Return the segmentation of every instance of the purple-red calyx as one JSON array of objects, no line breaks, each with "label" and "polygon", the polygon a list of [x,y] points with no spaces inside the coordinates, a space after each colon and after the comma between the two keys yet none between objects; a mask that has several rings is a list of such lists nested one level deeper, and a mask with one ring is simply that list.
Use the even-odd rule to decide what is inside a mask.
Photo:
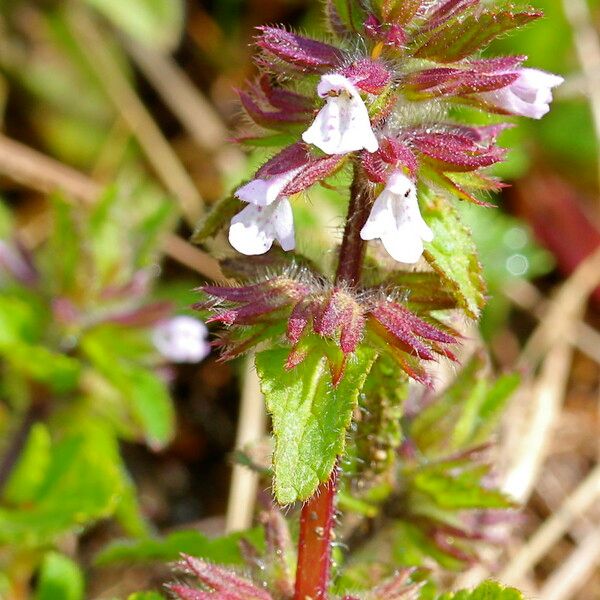
[{"label": "purple-red calyx", "polygon": [[[373,338],[377,347],[390,353],[410,376],[425,384],[431,383],[425,370],[417,367],[414,358],[429,362],[444,357],[455,360],[450,347],[457,343],[457,336],[426,313],[421,319],[400,301],[387,298],[383,289],[350,290],[342,286],[332,286],[305,272],[296,272],[268,278],[258,283],[241,287],[206,286],[200,289],[208,299],[196,305],[197,309],[212,312],[207,323],[221,323],[229,328],[215,344],[222,349],[223,360],[234,358],[263,342],[279,343],[283,337],[289,345],[291,351],[285,368],[293,369],[304,360],[313,345],[323,342],[336,352],[325,352],[329,360],[334,384],[341,380],[346,362],[367,338]],[[278,328],[277,323],[285,323],[284,327]]]}]

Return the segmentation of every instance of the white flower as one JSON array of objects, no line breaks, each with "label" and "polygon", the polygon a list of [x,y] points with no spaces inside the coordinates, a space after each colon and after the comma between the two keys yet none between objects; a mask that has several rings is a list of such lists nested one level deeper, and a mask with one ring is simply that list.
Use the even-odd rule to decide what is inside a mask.
[{"label": "white flower", "polygon": [[302,136],[306,143],[313,144],[328,155],[343,154],[364,149],[372,153],[380,147],[372,130],[368,111],[355,86],[345,77],[339,74],[327,74],[322,77],[317,89],[319,96],[327,99],[326,103],[319,113],[310,127]]},{"label": "white flower", "polygon": [[229,241],[236,250],[245,255],[258,255],[266,253],[271,247],[275,240],[279,241],[282,248],[287,251],[295,248],[294,226],[292,209],[287,197],[281,196],[267,206],[258,206],[254,204],[250,204],[239,213],[233,217],[229,231]]},{"label": "white flower", "polygon": [[536,69],[523,68],[518,70],[519,77],[514,83],[502,89],[477,95],[487,103],[513,114],[536,119],[540,119],[551,110],[549,104],[553,101],[552,88],[560,85],[565,81],[562,77]]},{"label": "white flower", "polygon": [[385,248],[395,261],[406,263],[416,263],[420,258],[424,249],[423,242],[431,242],[434,238],[433,233],[421,216],[418,205],[416,188],[413,182],[401,172],[397,171],[391,175],[384,190],[375,201],[368,219],[361,232],[361,239],[366,240],[381,239]]},{"label": "white flower", "polygon": [[152,339],[157,350],[168,360],[175,363],[197,363],[210,354],[210,345],[208,341],[208,331],[204,323],[192,317],[186,316],[178,316],[158,324],[153,330]]},{"label": "white flower", "polygon": [[251,181],[240,188],[235,193],[236,197],[245,202],[259,206],[267,206],[271,204],[280,196],[284,189],[294,178],[301,170],[301,167],[270,178],[258,178]]}]

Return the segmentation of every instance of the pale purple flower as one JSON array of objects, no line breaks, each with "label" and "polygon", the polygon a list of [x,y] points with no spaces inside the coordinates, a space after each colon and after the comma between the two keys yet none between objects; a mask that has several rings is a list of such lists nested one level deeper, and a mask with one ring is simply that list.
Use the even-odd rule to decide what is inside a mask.
[{"label": "pale purple flower", "polygon": [[361,239],[366,240],[380,239],[387,251],[395,261],[410,264],[416,263],[420,258],[424,250],[424,242],[431,242],[434,238],[433,233],[421,216],[418,203],[416,186],[407,176],[400,171],[396,171],[389,178],[385,188],[374,203],[369,217],[361,232]]},{"label": "pale purple flower", "polygon": [[340,74],[333,74],[323,75],[317,89],[319,96],[326,99],[326,103],[319,113],[310,127],[302,136],[305,142],[316,146],[328,155],[338,155],[365,149],[373,154],[379,147],[378,141],[372,130],[368,111],[357,89],[349,79]]},{"label": "pale purple flower", "polygon": [[540,119],[549,112],[551,103],[553,99],[552,89],[560,85],[565,81],[562,77],[536,69],[522,68],[517,71],[519,77],[515,82],[506,87],[493,91],[478,94],[479,98],[483,99],[486,103],[509,113],[536,119]]},{"label": "pale purple flower", "polygon": [[200,320],[187,316],[177,316],[160,323],[154,328],[152,335],[152,341],[159,352],[168,360],[175,363],[195,363],[199,362],[208,356],[211,350],[208,338],[208,329]]}]

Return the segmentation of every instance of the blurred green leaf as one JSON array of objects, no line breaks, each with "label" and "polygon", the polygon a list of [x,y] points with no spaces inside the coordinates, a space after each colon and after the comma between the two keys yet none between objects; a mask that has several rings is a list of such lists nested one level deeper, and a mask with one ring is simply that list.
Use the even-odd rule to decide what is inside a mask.
[{"label": "blurred green leaf", "polygon": [[229,223],[231,219],[242,208],[243,203],[234,196],[228,196],[214,205],[206,216],[204,216],[196,226],[193,234],[191,240],[194,243],[200,244],[219,233]]},{"label": "blurred green leaf", "polygon": [[497,425],[508,401],[520,383],[520,376],[516,374],[506,374],[494,380],[486,376],[486,361],[484,355],[476,354],[458,375],[452,385],[440,395],[438,399],[418,414],[410,425],[410,435],[421,451],[430,458],[436,458],[457,451],[474,447],[486,443]]},{"label": "blurred green leaf", "polygon": [[36,547],[53,542],[58,536],[71,531],[77,531],[99,519],[111,516],[116,508],[122,489],[122,483],[118,465],[118,449],[114,438],[102,428],[89,424],[70,435],[53,447],[50,462],[43,481],[37,492],[35,499],[16,509],[0,509],[0,544],[16,544],[20,547]]},{"label": "blurred green leaf", "polygon": [[136,426],[151,447],[161,449],[170,441],[174,432],[175,420],[174,409],[166,383],[155,373],[138,363],[135,358],[143,358],[145,354],[151,351],[148,338],[141,339],[139,332],[106,325],[87,332],[81,343],[84,353],[112,387],[120,393],[123,402]]},{"label": "blurred green leaf", "polygon": [[41,423],[37,423],[32,427],[29,437],[18,461],[13,470],[4,490],[3,499],[9,504],[22,504],[33,500],[43,481],[51,458],[51,440],[47,427]]},{"label": "blurred green leaf", "polygon": [[263,545],[263,528],[256,528],[251,530],[217,538],[210,538],[197,531],[189,530],[175,532],[162,539],[151,538],[133,541],[120,541],[112,543],[99,553],[96,558],[96,563],[100,566],[105,566],[123,563],[140,563],[155,561],[167,562],[179,559],[182,553],[205,559],[220,564],[231,564],[242,565],[243,561],[239,544],[241,539],[245,539],[261,549]]},{"label": "blurred green leaf", "polygon": [[444,594],[438,597],[438,600],[525,600],[523,594],[514,588],[507,588],[498,583],[490,581],[486,581],[480,585],[475,589],[471,591],[464,590],[453,593]]},{"label": "blurred green leaf", "polygon": [[50,552],[45,555],[40,571],[37,588],[35,595],[35,600],[82,600],[84,596],[84,577],[78,565],[70,559],[63,555],[55,552]]},{"label": "blurred green leaf", "polygon": [[182,34],[184,14],[184,6],[182,0],[129,0],[125,2],[118,0],[86,0],[88,4],[96,9],[115,25],[129,35],[152,48],[157,48],[163,51],[172,51],[177,45]]},{"label": "blurred green leaf", "polygon": [[449,201],[440,197],[429,199],[423,211],[423,217],[435,235],[433,242],[426,244],[425,257],[431,265],[443,278],[454,295],[458,304],[464,309],[468,316],[475,319],[479,317],[481,310],[485,305],[485,299],[486,287],[476,248],[469,229],[462,224],[456,211]]},{"label": "blurred green leaf", "polygon": [[[462,468],[454,463],[442,463],[424,466],[415,475],[412,481],[415,489],[431,497],[440,509],[453,510],[484,509],[486,508],[499,509],[511,508],[513,504],[506,495],[496,490],[487,488],[482,486],[482,479],[489,473],[489,466],[465,463]],[[415,509],[418,514],[423,507],[416,504]],[[426,510],[422,512],[426,514]]]},{"label": "blurred green leaf", "polygon": [[256,365],[268,409],[273,419],[273,427],[276,443],[273,461],[274,467],[274,489],[278,503],[287,504],[309,498],[320,483],[328,479],[338,456],[343,452],[346,432],[361,389],[377,354],[371,350],[364,349],[357,352],[349,361],[343,378],[337,387],[333,387],[326,360],[318,349],[312,349],[302,364],[289,371],[283,369],[290,349],[276,349],[262,352],[256,355]]},{"label": "blurred green leaf", "polygon": [[165,600],[165,597],[161,594],[157,592],[153,591],[147,592],[141,592],[135,593],[129,596],[128,596],[127,600]]}]

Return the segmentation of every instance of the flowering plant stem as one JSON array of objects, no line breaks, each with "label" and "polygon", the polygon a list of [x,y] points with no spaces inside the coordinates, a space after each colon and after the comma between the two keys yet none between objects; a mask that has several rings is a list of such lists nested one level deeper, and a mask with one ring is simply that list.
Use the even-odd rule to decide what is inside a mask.
[{"label": "flowering plant stem", "polygon": [[[339,474],[339,467],[335,467],[328,481],[320,485],[314,494],[305,504],[301,512],[295,591],[295,600],[326,600],[331,567],[331,546],[335,516],[335,499]],[[361,239],[360,232],[368,217],[373,198],[360,167],[355,165],[349,208],[340,253],[336,277],[336,285],[355,287],[359,285],[366,243]]]}]

